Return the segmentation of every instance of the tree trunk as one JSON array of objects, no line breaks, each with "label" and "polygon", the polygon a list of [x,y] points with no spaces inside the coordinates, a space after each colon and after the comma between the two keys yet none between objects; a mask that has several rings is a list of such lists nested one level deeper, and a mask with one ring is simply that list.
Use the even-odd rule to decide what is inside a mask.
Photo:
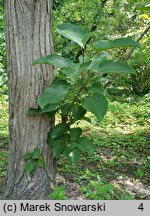
[{"label": "tree trunk", "polygon": [[[6,188],[5,199],[46,199],[45,194],[50,192],[50,182],[52,182],[55,176],[54,162],[51,153],[50,149],[46,142],[47,138],[47,133],[52,125],[52,123],[48,120],[47,116],[41,115],[27,116],[26,111],[31,107],[37,107],[37,99],[43,91],[44,87],[48,85],[53,79],[53,70],[50,66],[40,65],[32,67],[32,61],[40,57],[53,52],[53,43],[51,31],[52,27],[51,11],[52,7],[52,0],[5,0],[5,15],[6,33],[7,55],[8,74],[9,84],[9,136],[10,140],[9,147],[8,172],[6,182]],[[43,157],[45,161],[45,168],[38,168],[28,176],[25,172],[25,162],[23,158],[24,153],[33,151],[36,147],[40,148]]]}]

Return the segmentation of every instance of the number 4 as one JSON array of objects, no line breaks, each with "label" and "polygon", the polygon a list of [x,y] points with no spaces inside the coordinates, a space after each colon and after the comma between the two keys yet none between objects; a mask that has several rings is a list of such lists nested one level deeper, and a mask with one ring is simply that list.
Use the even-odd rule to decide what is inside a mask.
[{"label": "number 4", "polygon": [[143,203],[141,203],[138,208],[139,210],[143,211],[144,209]]}]

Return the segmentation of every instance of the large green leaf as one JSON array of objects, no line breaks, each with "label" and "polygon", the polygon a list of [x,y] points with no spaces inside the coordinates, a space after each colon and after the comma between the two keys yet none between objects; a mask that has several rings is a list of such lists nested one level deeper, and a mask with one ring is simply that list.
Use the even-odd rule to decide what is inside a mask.
[{"label": "large green leaf", "polygon": [[69,67],[73,66],[73,62],[70,59],[62,57],[62,56],[54,54],[50,55],[48,55],[38,59],[33,62],[32,65],[41,64],[47,64],[55,66],[56,68],[60,68]]},{"label": "large green leaf", "polygon": [[104,116],[106,113],[108,105],[108,103],[104,95],[98,94],[94,94],[90,97],[91,96],[88,96],[83,99],[82,106],[88,111],[89,111],[95,115],[98,119],[98,120],[102,120]]},{"label": "large green leaf", "polygon": [[69,153],[69,155],[66,155],[69,160],[73,166],[77,166],[76,165],[81,155],[81,150],[79,148],[75,148],[72,152]]},{"label": "large green leaf", "polygon": [[104,89],[101,83],[100,82],[97,82],[93,83],[90,89],[92,92],[92,93],[103,94],[104,94]]},{"label": "large green leaf", "polygon": [[90,61],[82,62],[80,62],[80,66],[79,71],[81,72],[87,70],[91,62],[91,59]]},{"label": "large green leaf", "polygon": [[68,112],[70,105],[69,103],[65,103],[61,108],[61,109],[63,116],[65,116],[69,113]]},{"label": "large green leaf", "polygon": [[129,74],[127,73],[134,74],[136,72],[134,68],[125,63],[119,62],[114,62],[110,60],[109,60],[102,62],[95,70],[96,72],[101,73],[122,73]]},{"label": "large green leaf", "polygon": [[87,152],[88,154],[92,154],[94,150],[94,147],[91,141],[86,137],[80,137],[78,141],[78,144],[77,145],[80,150],[84,152]]},{"label": "large green leaf", "polygon": [[74,141],[78,140],[80,136],[82,133],[82,129],[80,128],[71,128],[70,131],[70,135],[72,140]]},{"label": "large green leaf", "polygon": [[108,53],[104,52],[99,54],[91,61],[91,62],[87,69],[90,70],[92,70],[96,68],[102,61],[106,60],[106,58],[108,55]]},{"label": "large green leaf", "polygon": [[51,132],[51,138],[54,139],[55,139],[65,133],[69,128],[69,126],[65,123],[59,123],[59,124],[55,126],[53,130]]},{"label": "large green leaf", "polygon": [[64,24],[60,24],[57,28],[57,32],[66,38],[72,40],[72,41],[77,43],[78,44],[82,47],[84,48],[85,45],[89,39],[93,34],[94,33],[88,33],[87,31],[83,30],[83,28],[79,26],[69,23],[62,23]]},{"label": "large green leaf", "polygon": [[100,41],[96,43],[95,48],[99,50],[104,50],[123,47],[125,48],[128,47],[134,47],[132,48],[139,47],[141,46],[135,41],[130,38],[119,38],[117,39],[116,39],[112,41]]},{"label": "large green leaf", "polygon": [[76,64],[76,65],[72,67],[64,68],[62,69],[62,73],[66,75],[66,76],[70,81],[71,84],[75,84],[80,72],[79,69],[79,64]]},{"label": "large green leaf", "polygon": [[29,108],[27,112],[26,111],[27,115],[35,115],[43,113],[41,112],[43,111],[39,108]]},{"label": "large green leaf", "polygon": [[42,113],[46,113],[54,111],[58,109],[59,108],[59,104],[54,104],[56,103],[52,104],[49,104],[45,106],[42,110]]},{"label": "large green leaf", "polygon": [[65,143],[61,140],[57,140],[53,142],[52,151],[54,157],[58,156],[58,155],[63,153],[65,147]]},{"label": "large green leaf", "polygon": [[47,141],[47,143],[51,146],[53,146],[55,141],[59,139],[61,139],[62,134],[64,139],[64,136],[68,133],[65,133],[69,130],[69,126],[65,123],[60,123],[58,124],[52,129],[48,132]]},{"label": "large green leaf", "polygon": [[90,63],[91,62],[84,62],[86,63],[74,64],[74,66],[70,67],[63,68],[61,71],[62,73],[66,75],[66,77],[70,80],[70,84],[73,84],[74,85],[79,78],[80,75],[82,71],[86,70]]},{"label": "large green leaf", "polygon": [[38,100],[38,103],[42,110],[46,105],[50,104],[54,104],[59,103],[64,99],[68,92],[68,86],[64,84],[55,83],[53,84],[49,87],[46,88],[43,93]]},{"label": "large green leaf", "polygon": [[80,120],[86,113],[86,111],[82,106],[75,104],[74,104],[72,108],[72,110],[74,121]]}]

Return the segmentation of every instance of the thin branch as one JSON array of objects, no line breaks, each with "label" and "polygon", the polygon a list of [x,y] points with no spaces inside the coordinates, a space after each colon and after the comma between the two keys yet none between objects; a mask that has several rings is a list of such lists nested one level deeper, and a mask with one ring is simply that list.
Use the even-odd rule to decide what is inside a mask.
[{"label": "thin branch", "polygon": [[[103,9],[105,5],[108,0],[102,0],[101,5],[101,9],[100,10],[98,9],[94,17],[94,22],[91,27],[90,32],[95,32],[97,28],[98,23],[97,18],[98,16],[99,18],[100,12],[101,10],[102,12],[102,8]],[[80,49],[77,54],[75,58],[76,61],[78,61],[80,55],[82,55],[82,49]],[[87,46],[90,42],[92,38],[92,35],[87,42],[86,44]]]},{"label": "thin branch", "polygon": [[[139,42],[150,29],[150,24],[142,33],[137,39],[136,42]],[[128,61],[133,53],[134,52],[134,48],[133,48],[129,50],[126,57],[125,56],[125,61]]]}]

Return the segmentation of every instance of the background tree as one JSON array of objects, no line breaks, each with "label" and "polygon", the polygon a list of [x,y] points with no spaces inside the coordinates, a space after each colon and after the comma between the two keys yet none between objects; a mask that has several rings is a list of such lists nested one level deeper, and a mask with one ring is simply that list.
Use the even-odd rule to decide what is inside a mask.
[{"label": "background tree", "polygon": [[[42,56],[53,52],[53,44],[51,31],[52,27],[52,20],[51,16],[52,0],[24,0],[26,1],[18,0],[6,0],[5,5],[5,17],[6,33],[7,55],[8,75],[9,85],[9,137],[10,141],[9,146],[9,153],[8,172],[6,184],[6,198],[13,199],[22,199],[43,198],[45,193],[48,192],[50,182],[53,178],[55,174],[51,152],[46,142],[47,138],[47,133],[51,127],[47,117],[43,115],[30,117],[25,114],[28,108],[37,106],[37,99],[43,90],[43,89],[53,78],[53,69],[47,66],[40,66],[32,67],[32,61]],[[30,175],[26,175],[25,170],[25,163],[22,156],[27,152],[32,152],[38,148],[45,162],[45,169],[39,167]],[[27,167],[28,171],[32,168],[33,164],[32,163]]]},{"label": "background tree", "polygon": [[6,55],[5,46],[4,29],[4,23],[3,19],[4,9],[4,4],[3,0],[0,0],[0,95],[7,94],[7,82],[6,65]]},{"label": "background tree", "polygon": [[[53,19],[54,26],[56,26],[61,22],[71,22],[75,24],[79,24],[85,26],[89,30],[95,30],[95,40],[99,40],[99,38],[105,40],[109,39],[112,40],[116,38],[123,37],[130,37],[136,41],[149,27],[149,23],[150,19],[149,14],[149,7],[144,8],[150,2],[143,0],[138,1],[130,0],[126,1],[112,0],[95,0],[91,1],[87,0],[78,0],[75,2],[72,0],[54,0]],[[119,86],[123,89],[128,89],[128,92],[133,93],[140,95],[147,94],[150,90],[150,85],[149,78],[150,74],[149,65],[149,32],[147,31],[143,36],[139,43],[142,45],[142,50],[136,50],[132,55],[132,59],[128,61],[133,65],[137,73],[134,75],[129,75],[123,78],[122,75],[111,75],[107,76],[107,79],[110,79],[110,82],[106,81],[107,90],[111,93],[120,93],[115,91]],[[70,57],[70,56],[73,49],[73,55],[79,57],[80,51],[75,44],[59,37],[56,33],[54,28],[54,33],[55,51],[64,55],[62,56]],[[123,49],[119,50],[117,49],[112,52],[115,59],[124,60],[127,58],[128,53]],[[90,55],[93,52],[92,47],[88,46],[89,51]]]}]

